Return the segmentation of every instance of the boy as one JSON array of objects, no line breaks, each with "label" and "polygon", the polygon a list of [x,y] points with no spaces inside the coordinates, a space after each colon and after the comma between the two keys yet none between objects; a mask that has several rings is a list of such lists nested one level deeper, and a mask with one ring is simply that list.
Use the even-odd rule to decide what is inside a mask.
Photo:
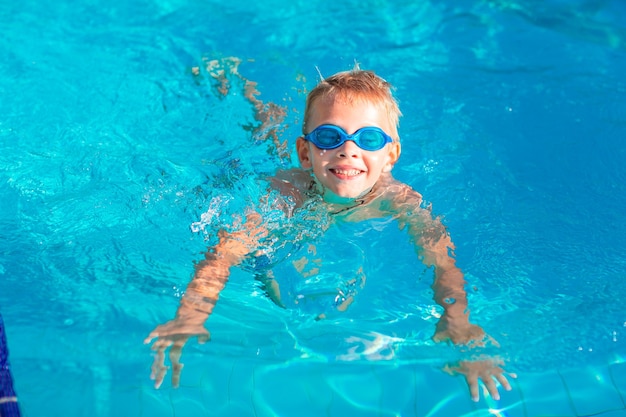
[{"label": "boy", "polygon": [[[437,325],[434,340],[466,345],[484,345],[485,333],[480,327],[470,323],[463,275],[450,254],[454,246],[444,226],[425,209],[421,208],[422,196],[408,186],[393,179],[390,172],[400,156],[401,150],[397,128],[400,111],[387,82],[370,71],[362,71],[358,67],[350,71],[338,73],[320,82],[307,96],[302,136],[297,139],[296,148],[301,168],[280,172],[271,180],[272,186],[292,202],[291,210],[297,210],[317,197],[335,222],[355,222],[374,218],[391,217],[397,220],[402,228],[406,228],[423,264],[435,267],[434,300],[445,309]],[[171,348],[169,356],[172,364],[172,385],[178,386],[182,365],[179,360],[182,348],[190,337],[197,336],[201,344],[210,338],[204,325],[228,279],[231,267],[240,264],[248,257],[263,256],[259,250],[260,242],[269,234],[258,213],[247,213],[243,226],[233,232],[219,231],[219,243],[207,252],[204,260],[197,264],[194,276],[182,298],[175,318],[152,331],[145,343],[157,338],[152,347],[157,353],[151,371],[157,388],[161,385],[167,370],[164,359],[166,349]],[[508,391],[510,386],[502,370],[492,360],[463,362],[454,367],[447,367],[447,372],[464,374],[470,388],[472,399],[478,401],[478,379],[482,380],[493,397],[499,399],[496,380]],[[280,290],[269,272],[263,281],[271,299],[281,306]],[[344,309],[353,301],[350,295],[337,309]]]}]

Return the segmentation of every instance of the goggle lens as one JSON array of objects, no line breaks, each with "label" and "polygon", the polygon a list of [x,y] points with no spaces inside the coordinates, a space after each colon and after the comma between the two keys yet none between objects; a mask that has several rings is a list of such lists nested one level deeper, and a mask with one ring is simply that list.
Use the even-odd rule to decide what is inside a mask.
[{"label": "goggle lens", "polygon": [[349,135],[342,129],[337,126],[331,125],[321,125],[308,134],[303,137],[321,149],[333,149],[339,147],[347,140],[352,140],[362,149],[369,151],[376,151],[382,149],[388,143],[393,141],[391,137],[386,134],[383,130],[377,127],[365,127],[358,130],[353,134]]}]

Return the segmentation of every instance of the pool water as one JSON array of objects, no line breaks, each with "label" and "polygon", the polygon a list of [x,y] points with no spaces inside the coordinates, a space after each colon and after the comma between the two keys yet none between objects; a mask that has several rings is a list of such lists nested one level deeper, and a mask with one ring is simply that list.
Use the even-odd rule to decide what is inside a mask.
[{"label": "pool water", "polygon": [[[0,0],[0,234],[0,309],[5,325],[15,386],[24,416],[560,416],[626,417],[626,227],[623,220],[626,203],[626,3],[617,0],[525,1],[300,1],[230,2],[167,0],[19,2]],[[191,341],[184,352],[181,388],[172,389],[169,379],[156,391],[149,378],[152,355],[143,338],[158,324],[172,318],[196,262],[215,238],[215,230],[264,193],[257,179],[297,163],[292,151],[300,128],[306,92],[314,86],[318,76],[352,68],[355,60],[394,84],[403,114],[400,129],[403,151],[393,175],[420,191],[447,225],[456,245],[457,261],[467,278],[472,318],[501,344],[484,352],[505,358],[507,370],[518,374],[513,391],[472,404],[463,380],[440,371],[444,364],[472,354],[469,350],[432,343],[437,313],[431,294],[432,273],[418,262],[406,236],[394,224],[379,220],[332,229],[316,243],[323,276],[342,277],[362,270],[368,281],[349,310],[317,322],[313,317],[328,299],[278,309],[263,293],[248,268],[235,269],[207,326],[213,341],[203,345]],[[313,278],[302,282],[291,261],[308,249],[283,247],[277,255],[283,278],[295,293],[324,291]]]}]

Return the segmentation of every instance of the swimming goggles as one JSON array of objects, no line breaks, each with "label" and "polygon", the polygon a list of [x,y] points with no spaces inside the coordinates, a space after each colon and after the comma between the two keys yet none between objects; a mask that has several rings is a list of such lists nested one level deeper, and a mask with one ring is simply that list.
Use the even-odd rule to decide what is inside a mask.
[{"label": "swimming goggles", "polygon": [[361,149],[369,151],[376,151],[384,148],[387,143],[393,142],[393,139],[381,129],[377,127],[364,127],[358,130],[353,134],[349,135],[341,128],[337,126],[325,124],[318,127],[308,134],[304,135],[304,139],[312,143],[320,149],[334,149],[344,144],[347,140],[351,140],[357,144]]}]

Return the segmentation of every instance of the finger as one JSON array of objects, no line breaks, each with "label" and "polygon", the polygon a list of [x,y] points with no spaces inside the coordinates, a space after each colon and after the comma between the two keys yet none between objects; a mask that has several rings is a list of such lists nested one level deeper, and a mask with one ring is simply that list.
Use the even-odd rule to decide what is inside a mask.
[{"label": "finger", "polygon": [[149,333],[149,334],[144,340],[144,344],[148,344],[149,343],[154,339],[159,337],[158,331],[154,330],[153,331]]},{"label": "finger", "polygon": [[155,380],[156,379],[159,371],[159,367],[164,363],[164,354],[162,350],[158,350],[155,354],[153,362],[151,368],[151,374],[150,379]]},{"label": "finger", "polygon": [[165,353],[165,348],[158,350],[155,356],[152,367],[151,378],[155,381],[155,385],[154,385],[157,390],[161,385],[167,372],[168,367],[166,367],[164,363],[165,358],[164,351]]},{"label": "finger", "polygon": [[477,402],[479,401],[479,387],[477,378],[473,377],[467,377],[466,380],[470,390],[470,394],[472,401]]},{"label": "finger", "polygon": [[483,379],[483,382],[492,398],[495,400],[500,400],[500,397],[497,386],[494,380],[490,377]]},{"label": "finger", "polygon": [[182,369],[184,365],[185,364],[179,363],[173,371],[172,378],[172,385],[174,388],[178,388],[180,384],[180,378]]},{"label": "finger", "polygon": [[152,330],[144,340],[144,344],[148,344],[149,343],[154,339],[159,337],[160,335],[160,331],[159,331],[162,327],[161,325]]},{"label": "finger", "polygon": [[175,343],[170,350],[170,354],[169,355],[172,366],[172,386],[176,388],[179,386],[180,378],[181,371],[184,365],[180,362],[180,358],[182,353],[182,347],[186,341],[180,341]]},{"label": "finger", "polygon": [[159,389],[163,382],[168,368],[165,366],[161,366],[156,378],[155,377],[155,381],[154,385],[155,389]]},{"label": "finger", "polygon": [[512,389],[510,384],[508,380],[504,374],[499,374],[495,376],[498,381],[506,391],[510,391]]},{"label": "finger", "polygon": [[156,351],[162,350],[164,351],[173,343],[171,340],[167,339],[157,339],[153,344],[151,347],[151,350]]},{"label": "finger", "polygon": [[505,390],[510,391],[511,391],[512,388],[508,378],[507,377],[515,379],[517,378],[517,374],[511,373],[506,374],[502,373],[504,374],[498,375],[496,377]]}]

